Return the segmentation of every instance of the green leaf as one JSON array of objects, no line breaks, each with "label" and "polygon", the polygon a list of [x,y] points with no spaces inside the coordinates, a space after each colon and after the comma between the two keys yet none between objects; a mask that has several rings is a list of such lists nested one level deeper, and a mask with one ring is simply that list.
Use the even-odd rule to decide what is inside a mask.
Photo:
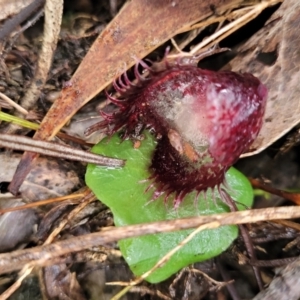
[{"label": "green leaf", "polygon": [[[163,197],[151,202],[153,190],[145,191],[151,183],[148,179],[150,175],[148,169],[156,144],[155,140],[149,133],[145,132],[145,138],[138,149],[134,149],[132,141],[122,141],[117,134],[110,138],[103,140],[91,150],[99,154],[117,158],[126,159],[126,167],[117,169],[89,164],[86,175],[86,183],[98,198],[110,208],[114,216],[115,225],[120,226],[195,216],[227,212],[228,208],[219,198],[217,193],[212,198],[212,192],[208,190],[206,200],[201,196],[195,201],[195,192],[187,195],[176,211],[173,207],[172,199],[164,204]],[[154,283],[162,281],[189,264],[206,260],[216,256],[226,250],[238,234],[238,226],[224,226],[217,229],[203,231],[195,236],[196,237],[179,251],[164,265],[147,278],[149,282]],[[136,276],[141,275],[154,266],[156,262],[185,238],[193,230],[186,230],[177,232],[156,234],[127,239],[119,242],[120,249],[125,259]],[[238,202],[239,209],[252,206],[253,196],[253,190],[247,178],[232,167],[226,174],[226,180],[232,191],[229,191],[233,199]]]}]

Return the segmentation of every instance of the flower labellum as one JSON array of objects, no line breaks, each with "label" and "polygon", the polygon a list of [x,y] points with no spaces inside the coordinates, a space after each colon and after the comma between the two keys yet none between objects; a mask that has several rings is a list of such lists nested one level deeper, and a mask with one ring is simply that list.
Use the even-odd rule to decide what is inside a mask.
[{"label": "flower labellum", "polygon": [[109,99],[120,108],[114,115],[103,114],[105,120],[89,129],[89,132],[106,127],[111,135],[123,127],[124,133],[124,138],[139,136],[144,128],[152,129],[159,140],[151,162],[150,169],[155,188],[154,199],[164,194],[166,199],[175,192],[174,206],[178,207],[187,193],[195,190],[199,193],[205,192],[209,189],[219,188],[225,179],[225,173],[230,166],[234,164],[242,153],[246,151],[257,136],[261,127],[267,99],[267,88],[255,77],[249,73],[241,74],[228,71],[213,71],[201,69],[193,65],[183,65],[179,63],[172,66],[167,64],[159,71],[141,62],[140,64],[150,72],[149,78],[144,78],[138,71],[138,64],[134,70],[138,81],[135,85],[130,81],[126,73],[113,84],[120,96],[119,100],[108,95]]}]

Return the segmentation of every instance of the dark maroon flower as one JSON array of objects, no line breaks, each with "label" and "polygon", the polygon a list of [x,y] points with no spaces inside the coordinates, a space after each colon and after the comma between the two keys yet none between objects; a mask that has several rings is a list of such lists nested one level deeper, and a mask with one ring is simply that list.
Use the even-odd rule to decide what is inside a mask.
[{"label": "dark maroon flower", "polygon": [[267,98],[267,89],[257,78],[250,74],[239,74],[228,71],[216,71],[204,70],[192,65],[182,65],[178,63],[173,66],[166,65],[160,72],[142,62],[143,66],[150,72],[149,78],[144,78],[138,71],[138,64],[134,70],[138,81],[136,85],[129,81],[126,73],[114,83],[115,90],[121,95],[120,99],[107,96],[120,109],[113,115],[104,115],[105,121],[94,126],[90,132],[106,126],[111,134],[123,128],[124,132],[124,138],[140,135],[143,129],[148,128],[154,132],[158,139],[158,144],[154,154],[150,168],[156,189],[154,199],[165,193],[165,200],[170,194],[175,193],[174,206],[178,206],[186,194],[194,190],[204,192],[209,188],[219,187],[224,181],[225,173],[228,169],[251,144],[258,134],[261,127]]}]

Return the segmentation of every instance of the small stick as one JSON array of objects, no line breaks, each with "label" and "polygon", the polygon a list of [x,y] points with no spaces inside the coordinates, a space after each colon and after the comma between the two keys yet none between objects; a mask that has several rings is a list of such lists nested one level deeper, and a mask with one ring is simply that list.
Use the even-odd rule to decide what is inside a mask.
[{"label": "small stick", "polygon": [[133,225],[115,228],[115,227],[106,228],[101,231],[60,241],[44,246],[39,246],[32,248],[13,251],[9,253],[0,253],[0,274],[8,273],[23,268],[25,264],[31,263],[35,265],[41,266],[52,263],[56,259],[62,256],[70,253],[77,252],[93,247],[117,241],[123,239],[149,234],[153,234],[194,228],[204,224],[206,229],[210,228],[214,228],[225,225],[255,223],[259,221],[263,221],[279,219],[300,218],[300,207],[296,206],[290,206],[288,207],[273,207],[269,208],[248,210],[188,218]]},{"label": "small stick", "polygon": [[248,178],[250,182],[254,188],[257,188],[262,190],[289,200],[293,202],[298,205],[300,205],[300,194],[298,193],[293,193],[282,190],[277,189],[270,186],[256,179],[250,178]]},{"label": "small stick", "polygon": [[1,98],[16,109],[22,114],[27,115],[28,113],[28,111],[21,106],[19,105],[14,101],[4,94],[0,92],[0,98]]},{"label": "small stick", "polygon": [[16,150],[28,151],[50,156],[84,162],[97,164],[98,165],[113,167],[120,167],[124,166],[124,160],[103,156],[77,149],[72,147],[59,144],[52,142],[41,141],[18,135],[0,134],[0,146],[5,147]]}]

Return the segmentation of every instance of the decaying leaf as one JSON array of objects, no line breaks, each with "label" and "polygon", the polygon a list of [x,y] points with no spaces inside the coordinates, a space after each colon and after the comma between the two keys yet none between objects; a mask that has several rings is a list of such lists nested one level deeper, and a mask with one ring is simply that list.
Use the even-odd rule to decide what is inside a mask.
[{"label": "decaying leaf", "polygon": [[23,197],[38,200],[46,199],[59,196],[66,195],[72,192],[80,187],[81,183],[77,173],[74,169],[71,164],[66,161],[59,161],[51,159],[40,159],[34,166],[34,167],[29,174],[22,188],[22,193]]},{"label": "decaying leaf", "polygon": [[[30,202],[66,195],[79,188],[82,183],[78,174],[80,174],[80,168],[67,161],[43,158],[40,157],[28,175],[20,188],[20,192],[23,198]],[[9,182],[13,175],[22,155],[7,155],[2,153],[0,156],[0,182]]]},{"label": "decaying leaf", "polygon": [[65,299],[82,300],[86,299],[82,290],[76,278],[76,274],[71,272],[69,268],[68,268],[66,264],[62,264],[58,265],[55,265],[44,268],[40,277],[40,280],[44,289],[42,289],[45,293],[44,297],[47,299]]},{"label": "decaying leaf", "polygon": [[[299,96],[300,98],[300,37],[299,33],[300,27],[300,2],[297,0],[285,0],[279,9],[275,12],[271,18],[259,32],[255,34],[243,45],[237,49],[238,56],[230,62],[232,71],[249,72],[257,76],[269,88],[269,93],[265,118],[263,127],[258,137],[250,149],[251,154],[260,152],[282,136],[299,123],[300,115]],[[266,62],[265,58],[272,58]]]}]

